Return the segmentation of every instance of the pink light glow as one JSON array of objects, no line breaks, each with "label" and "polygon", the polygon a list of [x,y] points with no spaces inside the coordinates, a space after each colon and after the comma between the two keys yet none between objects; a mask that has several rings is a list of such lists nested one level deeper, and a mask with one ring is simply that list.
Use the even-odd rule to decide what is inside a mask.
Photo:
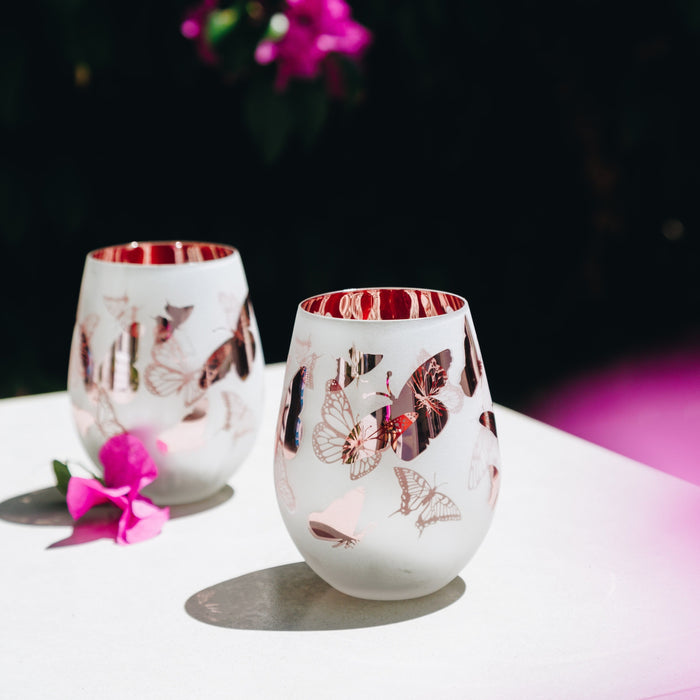
[{"label": "pink light glow", "polygon": [[525,410],[532,417],[668,473],[700,485],[700,342],[685,347],[621,360],[606,368],[574,378]]},{"label": "pink light glow", "polygon": [[189,39],[193,39],[199,36],[200,32],[200,25],[192,19],[187,19],[181,23],[181,32],[184,37]]}]

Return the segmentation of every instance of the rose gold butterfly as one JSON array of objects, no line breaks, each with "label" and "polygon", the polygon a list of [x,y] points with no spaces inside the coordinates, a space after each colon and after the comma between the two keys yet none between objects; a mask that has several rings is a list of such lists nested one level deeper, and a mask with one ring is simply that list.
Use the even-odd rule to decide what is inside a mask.
[{"label": "rose gold butterfly", "polygon": [[326,392],[321,411],[322,421],[315,426],[312,435],[312,445],[317,458],[326,463],[339,462],[350,465],[350,479],[358,479],[369,473],[378,465],[383,451],[390,446],[396,453],[400,448],[400,439],[402,434],[414,423],[418,416],[416,412],[408,412],[395,418],[391,418],[391,405],[386,406],[360,419],[355,419],[347,396],[336,379],[331,379],[326,384]]},{"label": "rose gold butterfly", "polygon": [[319,512],[312,512],[308,517],[308,528],[314,538],[328,542],[333,542],[333,548],[343,547],[349,549],[355,546],[373,526],[373,524],[361,532],[356,531],[365,498],[365,489],[360,487],[348,492],[340,498],[333,501],[327,508]]},{"label": "rose gold butterfly", "polygon": [[217,347],[202,365],[192,368],[188,362],[176,337],[171,337],[159,344],[155,344],[153,350],[153,362],[145,369],[145,383],[150,392],[159,396],[169,396],[175,393],[183,395],[187,407],[193,405],[206,391],[211,385],[227,376],[234,367],[239,377],[244,380],[248,377],[255,354],[255,343],[250,327],[250,310],[249,303],[247,299],[240,311],[238,325],[232,336]]},{"label": "rose gold butterfly", "polygon": [[162,397],[178,394],[182,396],[187,407],[192,406],[202,397],[205,391],[206,385],[203,386],[201,380],[203,373],[202,367],[191,367],[176,338],[172,338],[158,346],[154,345],[152,354],[153,360],[146,368],[144,374],[144,381],[148,391],[155,395]]},{"label": "rose gold butterfly", "polygon": [[156,317],[156,324],[155,343],[156,347],[161,344],[166,342],[172,338],[174,333],[190,316],[195,306],[191,305],[183,307],[177,307],[170,304],[166,304],[165,311],[165,315],[160,315]]},{"label": "rose gold butterfly", "polygon": [[95,379],[95,371],[96,371],[94,354],[91,346],[92,336],[96,327],[99,322],[99,316],[96,314],[91,314],[78,324],[79,342],[79,354],[81,374],[84,385],[88,391],[93,386]]},{"label": "rose gold butterfly", "polygon": [[129,298],[126,294],[120,297],[103,296],[103,301],[107,309],[112,317],[117,320],[123,331],[131,331],[132,327],[136,322],[136,315],[139,308],[129,304]]},{"label": "rose gold butterfly", "polygon": [[468,488],[472,490],[478,487],[481,481],[488,471],[492,474],[497,473],[500,459],[495,418],[493,411],[484,411],[479,418],[481,426],[477,437],[472,455],[468,477]]},{"label": "rose gold butterfly", "polygon": [[119,421],[113,405],[106,390],[99,387],[97,394],[97,404],[95,414],[95,418],[96,426],[105,438],[109,438],[127,431]]},{"label": "rose gold butterfly", "polygon": [[451,352],[447,349],[429,358],[415,370],[398,395],[394,396],[389,387],[391,372],[387,373],[387,392],[374,392],[391,399],[393,408],[396,413],[415,413],[416,419],[406,429],[402,437],[401,448],[397,454],[404,461],[411,461],[427,448],[431,440],[439,435],[447,423],[449,412],[446,405],[442,400],[444,391],[447,387],[447,371],[451,363]]},{"label": "rose gold butterfly", "polygon": [[237,374],[243,380],[247,379],[251,371],[256,354],[256,344],[252,329],[253,310],[249,295],[239,308],[233,295],[220,294],[220,299],[229,320],[232,336],[213,352],[205,366],[212,378],[210,384],[222,378],[234,366]]},{"label": "rose gold butterfly", "polygon": [[119,333],[100,363],[96,362],[94,351],[92,347],[92,337],[95,329],[99,322],[99,315],[91,314],[78,324],[80,369],[84,385],[88,394],[93,395],[98,385],[122,396],[123,403],[138,389],[139,375],[135,365],[137,358],[140,327],[138,323],[133,323]]},{"label": "rose gold butterfly", "polygon": [[461,374],[460,383],[464,393],[469,397],[473,396],[475,392],[483,371],[483,364],[479,356],[475,340],[468,319],[465,317],[465,337],[464,341],[465,357],[465,366]]},{"label": "rose gold butterfly", "polygon": [[311,350],[311,335],[305,340],[295,339],[295,357],[298,366],[304,366],[306,369],[306,376],[305,383],[310,389],[314,389],[313,376],[316,361],[321,357]]},{"label": "rose gold butterfly", "polygon": [[139,373],[136,366],[141,329],[141,324],[136,321],[138,307],[131,304],[127,294],[120,297],[103,296],[103,301],[109,313],[119,324],[121,331],[110,347],[107,357],[100,367],[100,380],[101,384],[108,387],[112,392],[120,394],[123,400],[128,400],[133,393],[137,391],[140,382]]},{"label": "rose gold butterfly", "polygon": [[374,354],[362,353],[353,345],[348,352],[348,356],[343,358],[337,358],[337,373],[336,378],[338,382],[342,387],[346,387],[355,380],[359,380],[360,376],[369,372],[377,366],[383,358],[383,354]]},{"label": "rose gold butterfly", "polygon": [[303,406],[307,375],[307,368],[303,365],[293,377],[285,394],[280,411],[277,429],[277,439],[275,447],[274,470],[275,484],[278,497],[290,513],[295,511],[296,499],[288,478],[287,462],[295,457],[301,443],[302,433],[302,425],[300,417]]},{"label": "rose gold butterfly", "polygon": [[255,428],[253,415],[249,407],[237,393],[230,391],[221,391],[221,398],[223,399],[225,410],[225,418],[222,430],[231,432],[233,439],[235,440],[250,432]]},{"label": "rose gold butterfly", "polygon": [[437,486],[431,487],[428,481],[416,472],[408,468],[400,467],[395,467],[394,471],[401,487],[401,506],[389,516],[399,513],[407,515],[416,510],[420,510],[415,524],[419,531],[420,538],[425,528],[440,521],[461,520],[461,512],[454,502],[447,496],[437,490]]}]

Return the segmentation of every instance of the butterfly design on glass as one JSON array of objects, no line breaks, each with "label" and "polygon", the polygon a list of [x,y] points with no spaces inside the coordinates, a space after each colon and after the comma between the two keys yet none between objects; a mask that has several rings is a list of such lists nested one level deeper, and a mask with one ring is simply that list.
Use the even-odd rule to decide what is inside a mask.
[{"label": "butterfly design on glass", "polygon": [[286,392],[280,410],[277,431],[277,441],[275,447],[274,471],[275,483],[278,496],[289,512],[294,512],[296,505],[296,499],[288,478],[287,461],[295,457],[301,443],[302,435],[302,423],[300,417],[303,407],[306,379],[308,375],[306,366],[302,366],[294,375]]},{"label": "butterfly design on glass", "polygon": [[[139,383],[139,375],[135,365],[137,360],[140,329],[140,323],[129,322],[119,333],[101,362],[97,363],[92,343],[92,337],[100,319],[99,314],[90,314],[78,324],[79,341],[78,345],[80,366],[83,383],[88,393],[92,393],[98,385],[122,395],[122,401],[129,399],[131,394],[137,390]],[[127,296],[115,301],[127,304]],[[106,303],[113,300],[109,297],[104,297]]]},{"label": "butterfly design on glass", "polygon": [[490,489],[488,503],[492,509],[495,508],[498,498],[500,490],[500,479],[501,481],[500,469],[495,464],[491,464],[489,468],[491,488]]},{"label": "butterfly design on glass", "polygon": [[119,324],[123,331],[129,331],[134,323],[136,323],[136,315],[138,311],[138,307],[130,304],[129,298],[126,294],[120,297],[103,296],[103,301],[109,313]]},{"label": "butterfly design on glass", "polygon": [[359,487],[348,492],[334,501],[322,511],[311,513],[308,517],[308,525],[310,532],[314,538],[334,543],[332,547],[337,548],[342,546],[346,549],[352,548],[363,538],[367,530],[358,533],[356,530],[364,502],[365,496],[365,488]]},{"label": "butterfly design on glass", "polygon": [[222,430],[231,432],[234,439],[241,437],[254,429],[253,415],[249,407],[237,393],[230,391],[222,391],[221,396],[224,403],[225,411],[225,418]]},{"label": "butterfly design on glass", "polygon": [[92,336],[96,327],[99,322],[99,316],[96,314],[89,314],[83,321],[78,324],[79,342],[79,355],[81,374],[84,386],[89,390],[94,385],[96,369],[94,355],[91,348]]},{"label": "butterfly design on glass", "polygon": [[98,388],[97,393],[97,402],[95,414],[95,422],[98,429],[106,439],[127,432],[125,427],[118,420],[115,409],[106,390],[102,388]]},{"label": "butterfly design on glass", "polygon": [[[247,379],[255,354],[255,342],[250,329],[250,303],[247,298],[240,311],[237,327],[232,331],[233,335],[216,348],[202,365],[191,367],[177,337],[178,331],[174,328],[169,338],[154,343],[152,353],[153,361],[145,370],[145,383],[150,392],[159,396],[169,396],[175,393],[182,394],[186,405],[190,406],[200,399],[210,386],[227,376],[234,367],[240,379]],[[189,312],[184,315],[187,307],[183,307],[181,324],[189,317]]]},{"label": "butterfly design on glass", "polygon": [[305,383],[310,389],[314,389],[313,374],[316,362],[321,357],[311,350],[311,335],[305,340],[295,338],[295,357],[298,366],[304,366],[306,369],[306,376]]},{"label": "butterfly design on glass", "polygon": [[445,494],[437,490],[437,486],[430,486],[429,482],[417,472],[405,467],[395,467],[394,471],[401,487],[401,503],[399,509],[390,514],[390,516],[400,513],[407,516],[416,511],[420,511],[415,524],[421,536],[426,527],[442,521],[455,521],[461,519],[461,512],[455,503]]},{"label": "butterfly design on glass", "polygon": [[483,411],[479,419],[481,426],[473,449],[468,476],[467,486],[471,490],[478,488],[485,476],[489,474],[488,504],[494,509],[498,498],[500,487],[500,453],[497,436],[495,417],[492,411]]},{"label": "butterfly design on glass", "polygon": [[400,450],[396,452],[403,461],[411,461],[427,448],[431,440],[437,437],[445,427],[450,413],[442,399],[442,394],[449,388],[447,372],[451,363],[451,351],[446,349],[424,361],[413,373],[402,389],[398,396],[394,396],[389,388],[391,372],[387,372],[387,393],[377,392],[377,394],[389,397],[393,402],[393,408],[396,413],[415,414],[416,418],[406,429],[402,436]]},{"label": "butterfly design on glass", "polygon": [[360,376],[372,371],[383,359],[383,354],[370,354],[361,352],[353,345],[348,352],[348,356],[343,358],[337,358],[337,372],[336,379],[342,387],[346,387],[355,380],[359,381]]},{"label": "butterfly design on glass", "polygon": [[350,465],[350,478],[354,480],[363,477],[375,469],[381,458],[381,453],[389,447],[398,453],[402,435],[418,418],[417,412],[409,412],[393,417],[391,404],[377,410],[361,419],[354,418],[350,403],[343,389],[335,378],[326,382],[326,390],[321,412],[322,421],[315,425],[312,435],[312,443],[315,455],[324,463],[340,463]]},{"label": "butterfly design on glass", "polygon": [[194,308],[193,305],[182,307],[177,307],[167,303],[165,309],[165,315],[160,315],[156,317],[156,322],[155,343],[158,345],[166,342],[172,338],[174,333],[190,316]]},{"label": "butterfly design on glass", "polygon": [[194,306],[176,307],[169,304],[165,308],[165,316],[157,316],[154,341],[151,352],[152,362],[145,368],[144,379],[148,391],[155,395],[163,397],[178,394],[182,395],[186,406],[193,406],[203,395],[205,389],[201,386],[202,366],[192,367],[188,359],[188,354],[183,349],[183,342],[187,342],[180,327],[191,315]]},{"label": "butterfly design on glass", "polygon": [[252,369],[256,353],[256,345],[251,325],[253,316],[252,304],[248,295],[239,308],[233,295],[220,294],[220,300],[228,317],[232,335],[214,351],[205,364],[205,371],[209,379],[209,385],[223,378],[233,366],[241,380],[246,380]]},{"label": "butterfly design on glass", "polygon": [[486,473],[494,470],[498,471],[498,465],[500,461],[500,456],[498,444],[495,417],[492,411],[484,411],[479,418],[480,427],[472,454],[468,478],[468,488],[472,490],[478,487]]},{"label": "butterfly design on glass", "polygon": [[138,307],[130,304],[129,298],[126,294],[120,297],[103,296],[103,301],[109,313],[119,324],[121,331],[110,347],[107,357],[100,367],[100,381],[113,392],[121,394],[124,398],[137,391],[139,384],[139,374],[136,365],[141,328],[141,324],[136,321]]},{"label": "butterfly design on glass", "polygon": [[283,452],[286,459],[291,459],[295,457],[300,445],[302,436],[302,422],[300,417],[303,408],[307,374],[307,367],[301,366],[293,377],[285,394],[280,411],[278,427],[278,445]]},{"label": "butterfly design on glass", "polygon": [[469,397],[473,396],[482,374],[483,370],[483,365],[481,359],[479,358],[477,346],[468,319],[465,317],[465,337],[464,341],[465,355],[465,366],[461,374],[460,383],[464,393]]}]

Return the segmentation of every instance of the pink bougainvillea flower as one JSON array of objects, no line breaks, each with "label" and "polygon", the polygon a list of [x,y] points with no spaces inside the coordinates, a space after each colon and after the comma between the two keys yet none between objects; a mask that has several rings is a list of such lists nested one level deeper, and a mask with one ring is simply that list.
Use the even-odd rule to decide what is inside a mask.
[{"label": "pink bougainvillea flower", "polygon": [[195,41],[195,45],[198,53],[202,61],[212,65],[218,63],[218,57],[213,50],[207,34],[207,26],[210,16],[217,11],[219,0],[203,0],[200,4],[189,10],[180,26],[181,34],[186,38]]},{"label": "pink bougainvillea flower", "polygon": [[156,506],[151,500],[141,495],[139,491],[157,478],[157,467],[139,439],[127,433],[123,433],[108,440],[100,451],[99,457],[104,467],[104,483],[97,479],[70,477],[66,499],[69,511],[73,518],[78,520],[94,506],[105,503],[111,503],[123,510],[117,526],[116,541],[120,544],[130,544],[148,539],[158,534],[169,517],[169,509]]},{"label": "pink bougainvillea flower", "polygon": [[262,65],[277,61],[277,72],[275,85],[278,90],[284,90],[291,78],[313,79],[320,75],[329,54],[339,54],[356,61],[360,59],[371,41],[371,33],[363,26],[351,19],[351,11],[345,0],[288,0],[281,22],[279,14],[272,18],[271,24],[273,36],[262,40],[256,48],[255,60]]}]

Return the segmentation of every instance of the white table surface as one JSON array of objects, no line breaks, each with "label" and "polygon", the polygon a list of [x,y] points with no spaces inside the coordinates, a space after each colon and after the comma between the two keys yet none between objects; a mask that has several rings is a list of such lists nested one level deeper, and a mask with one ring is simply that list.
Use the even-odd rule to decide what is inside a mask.
[{"label": "white table surface", "polygon": [[427,599],[395,603],[360,601],[335,592],[310,574],[284,529],[275,499],[272,477],[273,437],[284,367],[266,367],[266,417],[253,453],[221,494],[205,508],[179,509],[157,538],[128,547],[106,539],[69,546],[50,547],[71,535],[70,519],[53,494],[52,458],[88,461],[77,439],[65,392],[0,401],[0,698],[409,698],[700,698],[700,488],[598,447],[496,405],[503,460],[503,481],[493,525],[481,549],[453,583]]}]

